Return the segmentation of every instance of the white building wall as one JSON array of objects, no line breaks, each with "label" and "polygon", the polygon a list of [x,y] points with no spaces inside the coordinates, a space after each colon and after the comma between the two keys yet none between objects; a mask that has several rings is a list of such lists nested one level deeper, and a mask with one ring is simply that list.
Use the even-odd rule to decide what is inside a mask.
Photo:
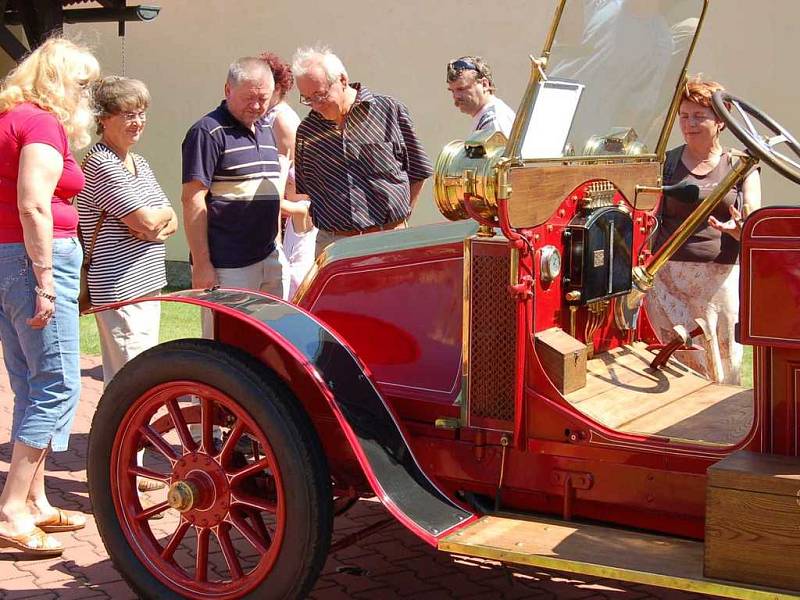
[{"label": "white building wall", "polygon": [[[153,96],[146,131],[138,149],[150,162],[175,208],[180,209],[180,144],[188,126],[219,103],[228,64],[236,57],[271,50],[289,60],[297,46],[328,43],[344,60],[352,80],[401,99],[408,105],[422,140],[433,161],[445,143],[468,133],[471,120],[453,107],[444,80],[446,61],[464,54],[482,54],[493,67],[499,96],[516,108],[528,78],[529,54],[539,54],[552,16],[555,0],[503,0],[491,3],[472,0],[452,0],[391,2],[376,0],[341,0],[322,3],[302,3],[286,0],[161,0],[162,12],[153,23],[130,23],[124,46],[116,34],[117,24],[67,26],[68,35],[77,35],[95,47],[106,73],[122,73],[123,51],[126,75],[145,80]],[[795,0],[770,0],[756,4],[747,0],[711,0],[710,11],[691,68],[724,83],[732,92],[762,107],[796,133],[800,135],[800,113],[795,109],[800,91],[795,75],[795,42],[800,6]],[[797,203],[800,196],[794,187],[765,167],[763,175],[765,204]],[[441,219],[435,207],[429,181],[411,223],[425,223]],[[182,230],[168,244],[169,260],[186,260],[187,248]],[[294,89],[289,100],[302,116],[305,112]]]}]

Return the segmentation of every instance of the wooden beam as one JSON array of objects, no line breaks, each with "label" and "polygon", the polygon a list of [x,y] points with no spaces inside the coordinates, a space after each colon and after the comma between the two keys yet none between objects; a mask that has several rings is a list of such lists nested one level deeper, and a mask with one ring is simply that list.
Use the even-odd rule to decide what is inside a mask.
[{"label": "wooden beam", "polygon": [[8,0],[0,0],[0,47],[13,59],[19,63],[29,50],[7,27],[5,21]]},{"label": "wooden beam", "polygon": [[63,3],[50,0],[27,0],[18,4],[17,10],[20,16],[30,48],[37,47],[52,35],[63,33]]}]

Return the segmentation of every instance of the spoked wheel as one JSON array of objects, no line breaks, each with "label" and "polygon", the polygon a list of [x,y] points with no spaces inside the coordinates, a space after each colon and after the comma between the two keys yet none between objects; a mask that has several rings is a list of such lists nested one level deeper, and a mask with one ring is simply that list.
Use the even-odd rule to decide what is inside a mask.
[{"label": "spoked wheel", "polygon": [[[116,566],[141,596],[156,598],[300,598],[311,589],[324,562],[330,542],[332,515],[330,478],[318,438],[306,414],[282,383],[260,364],[238,350],[207,340],[185,340],[161,345],[134,359],[119,373],[102,397],[93,421],[89,447],[89,485],[97,527]],[[144,495],[136,490],[141,480],[164,483],[160,489]]]}]

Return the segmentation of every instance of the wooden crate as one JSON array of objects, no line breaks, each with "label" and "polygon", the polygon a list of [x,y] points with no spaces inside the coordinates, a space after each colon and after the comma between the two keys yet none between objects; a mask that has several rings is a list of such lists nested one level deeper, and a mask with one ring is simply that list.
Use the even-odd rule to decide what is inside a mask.
[{"label": "wooden crate", "polygon": [[586,345],[558,328],[552,328],[535,334],[535,346],[537,354],[546,372],[558,390],[564,395],[586,386],[587,374],[587,358]]},{"label": "wooden crate", "polygon": [[745,451],[738,451],[708,469],[708,476],[704,560],[704,576],[740,582],[758,584],[800,591],[800,457],[761,454]]}]

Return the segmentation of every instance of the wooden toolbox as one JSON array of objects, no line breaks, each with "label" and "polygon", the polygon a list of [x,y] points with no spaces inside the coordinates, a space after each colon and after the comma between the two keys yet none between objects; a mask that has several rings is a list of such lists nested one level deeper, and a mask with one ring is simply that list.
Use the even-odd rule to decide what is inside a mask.
[{"label": "wooden toolbox", "polygon": [[587,346],[559,328],[552,328],[540,332],[535,335],[535,348],[543,367],[553,383],[562,394],[567,394],[586,386],[587,370]]},{"label": "wooden toolbox", "polygon": [[800,591],[800,457],[761,454],[745,451],[738,451],[708,469],[704,561],[704,576],[709,577],[776,587]]}]

